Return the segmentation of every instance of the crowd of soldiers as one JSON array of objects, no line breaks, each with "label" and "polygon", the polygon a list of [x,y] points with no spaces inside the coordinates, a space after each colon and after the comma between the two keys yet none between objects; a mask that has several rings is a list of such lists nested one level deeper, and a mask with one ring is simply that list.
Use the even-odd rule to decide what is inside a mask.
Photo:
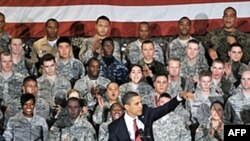
[{"label": "crowd of soldiers", "polygon": [[108,124],[122,116],[125,111],[120,99],[129,91],[137,92],[142,98],[142,103],[152,107],[159,107],[183,91],[192,91],[196,99],[184,102],[173,111],[155,122],[153,126],[154,137],[156,141],[219,140],[223,140],[223,124],[250,124],[250,35],[242,32],[236,28],[237,12],[233,7],[227,7],[223,14],[223,27],[205,34],[204,40],[200,41],[191,36],[191,20],[187,17],[182,17],[178,22],[178,37],[172,40],[166,48],[151,40],[150,29],[150,24],[146,22],[141,22],[138,27],[138,39],[128,44],[125,50],[121,49],[120,44],[108,35],[111,22],[108,17],[104,16],[97,17],[95,28],[97,33],[92,37],[88,38],[78,37],[74,38],[62,37],[58,36],[59,23],[55,18],[48,19],[45,25],[46,35],[34,42],[30,52],[24,50],[22,38],[12,37],[4,30],[5,20],[5,15],[0,12],[0,63],[1,67],[0,78],[0,112],[2,139],[8,141],[14,140],[23,141],[31,140],[56,141],[108,141]]}]

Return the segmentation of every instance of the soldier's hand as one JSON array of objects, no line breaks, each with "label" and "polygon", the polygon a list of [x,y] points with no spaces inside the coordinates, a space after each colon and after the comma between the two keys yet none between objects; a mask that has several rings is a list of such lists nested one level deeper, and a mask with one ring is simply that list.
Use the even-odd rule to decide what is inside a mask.
[{"label": "soldier's hand", "polygon": [[217,52],[212,48],[209,48],[208,51],[209,55],[212,60],[214,60],[218,58]]},{"label": "soldier's hand", "polygon": [[231,65],[229,63],[225,63],[224,67],[225,65],[225,72],[224,72],[226,76],[227,80],[228,79],[231,73]]},{"label": "soldier's hand", "polygon": [[103,100],[102,96],[98,95],[96,95],[97,97],[98,103],[101,108],[104,108],[105,104],[104,99]]},{"label": "soldier's hand", "polygon": [[96,53],[98,53],[101,48],[101,46],[100,39],[96,38],[95,38],[93,43],[92,46],[92,51]]},{"label": "soldier's hand", "polygon": [[91,89],[91,93],[93,97],[97,97],[95,96],[100,94],[100,92],[98,86],[93,86]]},{"label": "soldier's hand", "polygon": [[194,94],[192,92],[184,91],[181,93],[180,92],[180,96],[179,94],[180,98],[188,100],[194,100],[195,98]]}]

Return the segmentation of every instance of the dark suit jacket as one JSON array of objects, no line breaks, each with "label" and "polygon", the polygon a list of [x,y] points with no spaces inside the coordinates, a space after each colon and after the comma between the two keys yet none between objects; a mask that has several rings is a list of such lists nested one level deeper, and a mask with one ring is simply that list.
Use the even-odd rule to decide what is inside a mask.
[{"label": "dark suit jacket", "polygon": [[[144,131],[144,135],[149,137],[151,138],[150,141],[154,141],[152,129],[152,126],[153,122],[157,120],[173,110],[177,107],[180,102],[181,101],[178,101],[176,97],[170,101],[162,106],[157,108],[151,108],[146,105],[143,105],[143,113],[142,115],[138,117],[144,124],[145,128]],[[114,121],[108,126],[109,132],[109,141],[131,141],[128,130],[127,129],[124,117],[124,115],[118,119]]]}]

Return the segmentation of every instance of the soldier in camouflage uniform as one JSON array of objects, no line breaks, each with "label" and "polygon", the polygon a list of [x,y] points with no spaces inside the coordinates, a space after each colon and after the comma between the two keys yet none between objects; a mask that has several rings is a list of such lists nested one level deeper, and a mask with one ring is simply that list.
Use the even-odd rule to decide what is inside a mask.
[{"label": "soldier in camouflage uniform", "polygon": [[117,103],[113,103],[110,107],[110,111],[112,119],[112,120],[105,122],[100,125],[99,130],[98,141],[108,141],[109,134],[108,129],[108,125],[113,121],[121,117],[124,112],[124,109],[122,105],[118,102]]},{"label": "soldier in camouflage uniform", "polygon": [[5,25],[5,16],[4,14],[0,12],[0,51],[4,51],[2,50],[8,51],[8,44],[11,37],[8,33],[4,31]]},{"label": "soldier in camouflage uniform", "polygon": [[210,56],[213,60],[219,57],[222,61],[227,62],[229,61],[228,51],[230,50],[230,44],[237,42],[241,44],[242,44],[243,48],[243,52],[245,52],[245,54],[242,59],[242,62],[247,64],[249,62],[250,58],[250,51],[249,53],[250,47],[250,39],[248,34],[243,33],[236,28],[237,14],[237,10],[232,7],[228,7],[224,10],[223,21],[224,24],[222,28],[209,32],[206,36],[204,43],[205,48],[207,49]]},{"label": "soldier in camouflage uniform", "polygon": [[[191,139],[190,132],[189,130],[185,128],[185,123],[182,117],[174,111],[173,111],[169,113],[168,114],[157,120],[153,123],[153,131],[154,139],[157,141],[190,141]],[[160,97],[157,103],[157,107],[164,105],[166,103],[171,100],[171,96],[169,94],[165,93],[163,93]]]},{"label": "soldier in camouflage uniform", "polygon": [[97,95],[103,95],[110,80],[99,75],[100,71],[100,63],[98,59],[96,58],[92,58],[88,61],[87,71],[87,75],[75,82],[74,89],[77,89],[80,93],[82,98],[87,100],[88,109],[93,111],[96,105],[97,101]]},{"label": "soldier in camouflage uniform", "polygon": [[[146,40],[149,40],[151,35],[151,31],[150,26],[148,22],[140,22],[138,28],[138,36],[139,36],[137,40],[133,42],[129,43],[125,51],[125,56],[129,63],[131,64],[135,64],[139,62],[143,57],[142,53],[141,52],[142,43]],[[164,60],[164,56],[162,48],[158,44],[154,42],[153,44],[154,44],[155,51],[154,55],[154,59],[163,64],[165,64]]]},{"label": "soldier in camouflage uniform", "polygon": [[43,98],[49,103],[52,108],[58,104],[55,101],[56,98],[61,99],[65,99],[66,97],[67,91],[71,89],[71,85],[69,81],[63,76],[58,75],[56,72],[56,66],[55,57],[51,54],[45,54],[41,59],[41,63],[43,70],[43,75],[37,79],[38,83],[38,90],[39,96]]},{"label": "soldier in camouflage uniform", "polygon": [[79,60],[75,59],[72,53],[72,47],[70,39],[66,37],[60,37],[57,41],[56,46],[57,44],[57,64],[56,69],[58,74],[64,76],[70,81],[72,86],[74,86],[75,82],[79,79],[85,75],[85,69],[83,65]]},{"label": "soldier in camouflage uniform", "polygon": [[130,91],[138,93],[142,98],[142,103],[152,107],[154,106],[154,101],[153,97],[154,91],[152,87],[148,84],[143,81],[142,67],[136,64],[132,65],[129,75],[129,76],[131,80],[130,82],[124,84],[119,87],[120,93],[121,93],[120,98],[124,96],[125,94],[126,93]]},{"label": "soldier in camouflage uniform", "polygon": [[71,141],[96,141],[96,134],[94,129],[92,125],[85,119],[81,118],[80,114],[82,109],[79,98],[72,97],[67,100],[67,116],[57,120],[51,128],[50,131],[50,141],[60,141],[64,140]]},{"label": "soldier in camouflage uniform", "polygon": [[154,107],[157,107],[157,102],[159,99],[160,95],[167,92],[168,86],[168,78],[166,74],[159,74],[155,76],[154,83],[153,81],[154,91],[155,91],[153,96],[152,97],[154,101]]},{"label": "soldier in camouflage uniform", "polygon": [[[181,59],[179,60],[183,60],[185,55],[185,49],[187,45],[187,43],[190,39],[194,39],[191,35],[191,20],[187,17],[182,17],[178,22],[178,30],[179,34],[177,38],[176,38],[170,42],[168,51],[166,53],[166,60],[167,62],[169,58],[175,57]],[[205,57],[204,54],[205,54],[205,50],[203,46],[200,41],[199,45],[200,47],[199,57]]]},{"label": "soldier in camouflage uniform", "polygon": [[19,73],[13,71],[12,69],[13,63],[11,53],[5,51],[0,54],[1,69],[0,76],[0,95],[1,103],[3,106],[7,106],[13,99],[18,98],[21,96],[22,92],[21,93],[22,82],[24,78],[24,76]]},{"label": "soldier in camouflage uniform", "polygon": [[244,71],[242,74],[240,86],[235,90],[234,95],[229,98],[225,106],[224,116],[224,120],[223,120],[225,124],[249,124],[250,122],[250,81],[250,71]]},{"label": "soldier in camouflage uniform", "polygon": [[[24,79],[22,88],[23,92],[23,94],[29,93],[34,95],[36,99],[35,110],[35,114],[40,116],[44,118],[45,119],[49,119],[50,117],[50,108],[48,103],[44,99],[37,96],[37,93],[38,91],[36,78],[32,76],[29,76]],[[18,113],[22,110],[22,107],[20,103],[20,98],[15,98],[17,99],[13,99],[10,104],[9,103],[5,111],[5,123],[7,123],[8,119]]]},{"label": "soldier in camouflage uniform", "polygon": [[197,83],[198,79],[199,72],[203,70],[207,70],[208,68],[208,66],[207,61],[205,57],[204,58],[198,55],[200,51],[199,44],[198,40],[192,39],[190,41],[189,39],[186,49],[186,53],[184,58],[185,59],[181,61],[181,75],[185,78],[190,82],[193,82],[194,85],[193,88],[189,88],[189,90],[195,89],[195,83]]},{"label": "soldier in camouflage uniform", "polygon": [[35,96],[32,94],[23,94],[21,97],[21,101],[22,111],[13,117],[10,118],[7,124],[7,127],[3,135],[4,136],[6,141],[18,140],[19,141],[28,141],[26,140],[33,141],[48,141],[48,127],[46,122],[45,119],[33,113],[34,111],[36,100],[35,101]]},{"label": "soldier in camouflage uniform", "polygon": [[[102,54],[101,45],[102,40],[107,37],[110,29],[110,21],[108,17],[104,16],[101,16],[97,18],[95,29],[96,27],[96,33],[94,37],[91,37],[83,40],[83,44],[81,47],[79,54],[79,58],[83,64],[86,64],[90,58],[95,57],[99,58],[100,59]],[[114,42],[114,50],[113,54],[116,59],[121,60],[121,52],[119,44],[116,42]]]}]

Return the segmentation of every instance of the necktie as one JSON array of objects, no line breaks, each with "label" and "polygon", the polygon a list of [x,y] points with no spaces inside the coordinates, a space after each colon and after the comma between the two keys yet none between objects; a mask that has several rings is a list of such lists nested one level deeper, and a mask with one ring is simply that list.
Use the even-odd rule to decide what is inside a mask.
[{"label": "necktie", "polygon": [[141,141],[140,134],[139,136],[139,131],[136,121],[136,119],[133,120],[134,123],[133,128],[134,126],[135,137],[135,141]]}]

